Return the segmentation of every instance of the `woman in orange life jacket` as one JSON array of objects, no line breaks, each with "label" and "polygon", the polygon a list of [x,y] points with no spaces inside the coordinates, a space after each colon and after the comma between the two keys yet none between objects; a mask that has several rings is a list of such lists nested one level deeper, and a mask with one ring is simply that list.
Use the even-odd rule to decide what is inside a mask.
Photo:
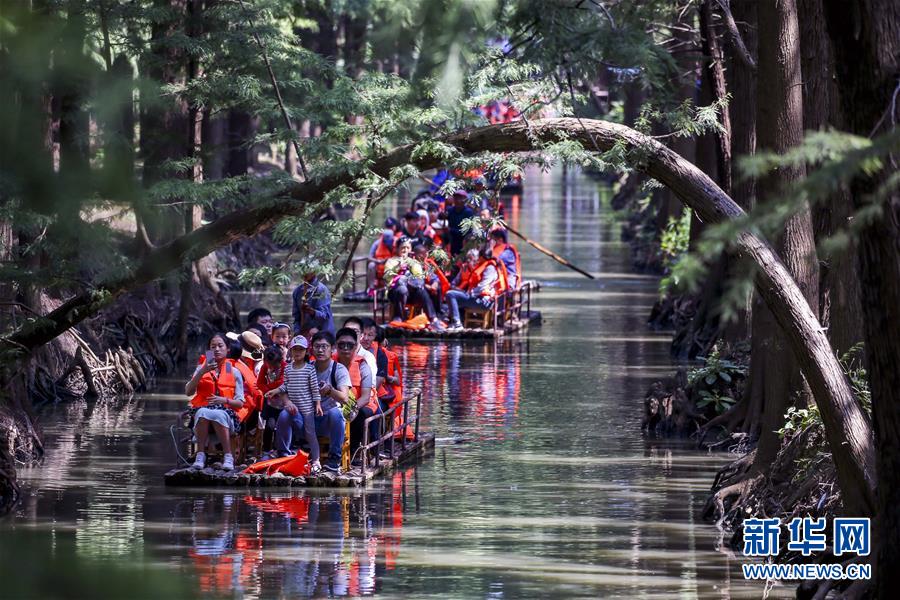
[{"label": "woman in orange life jacket", "polygon": [[[351,382],[351,387],[356,403],[354,411],[344,416],[350,420],[350,453],[355,461],[361,461],[361,457],[355,456],[363,440],[363,433],[366,419],[380,412],[380,408],[375,392],[375,373],[371,372],[365,358],[357,353],[358,341],[358,333],[353,329],[345,327],[338,331],[336,337],[337,361],[348,370]],[[374,420],[369,425],[369,442],[379,438],[380,425],[379,420]]]},{"label": "woman in orange life jacket", "polygon": [[234,468],[234,460],[231,453],[230,434],[238,429],[239,421],[235,411],[244,407],[244,386],[242,374],[227,357],[228,349],[227,338],[222,334],[214,334],[208,343],[208,350],[185,387],[185,395],[192,397],[191,406],[194,410],[194,429],[199,449],[192,467],[202,469],[206,464],[206,449],[210,431],[214,431],[224,450],[223,469],[230,470]]},{"label": "woman in orange life jacket", "polygon": [[374,292],[375,289],[383,286],[384,263],[394,255],[394,248],[396,232],[400,227],[399,223],[396,219],[388,218],[385,222],[385,227],[381,235],[371,246],[368,254],[369,260],[367,263],[367,290]]},{"label": "woman in orange life jacket", "polygon": [[521,263],[518,250],[512,245],[508,243],[508,235],[505,229],[499,228],[491,231],[489,235],[489,242],[493,257],[506,268],[507,282],[510,289],[515,289],[519,287],[521,282]]},{"label": "woman in orange life jacket", "polygon": [[428,293],[434,307],[438,308],[442,306],[444,296],[450,288],[450,282],[435,261],[429,257],[429,248],[427,244],[415,244],[413,247],[413,253],[416,259],[422,264],[425,269],[424,289]]},{"label": "woman in orange life jacket", "polygon": [[493,258],[489,249],[485,247],[481,249],[477,263],[466,280],[461,279],[459,288],[449,290],[446,296],[449,308],[452,329],[461,329],[460,308],[487,308],[492,304],[498,292],[498,286],[502,280],[496,262]]}]

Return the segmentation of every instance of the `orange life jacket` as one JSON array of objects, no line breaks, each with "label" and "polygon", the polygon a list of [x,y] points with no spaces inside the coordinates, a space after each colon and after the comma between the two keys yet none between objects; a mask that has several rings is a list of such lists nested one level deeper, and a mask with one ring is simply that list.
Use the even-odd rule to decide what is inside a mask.
[{"label": "orange life jacket", "polygon": [[[374,257],[377,260],[381,260],[385,261],[394,255],[393,248],[385,243],[383,237],[380,237],[377,244]],[[376,276],[380,281],[383,277],[385,267],[385,263],[376,264]]]},{"label": "orange life jacket", "polygon": [[[236,386],[236,380],[233,373],[234,366],[232,360],[226,358],[217,370],[203,374],[198,383],[196,392],[190,403],[191,407],[198,408],[206,406],[210,397],[216,395],[230,399],[234,398]],[[205,356],[201,356],[199,363],[201,365],[205,364]]]},{"label": "orange life jacket", "polygon": [[[522,280],[521,262],[519,253],[516,247],[511,244],[497,244],[492,250],[492,254],[497,263],[502,266],[504,271],[507,271],[505,263],[500,259],[500,255],[508,248],[513,252],[515,258],[516,280],[516,288],[520,287]],[[507,273],[507,280],[508,278],[508,271]]]},{"label": "orange life jacket", "polygon": [[433,267],[435,273],[439,281],[440,287],[442,291],[442,294],[446,294],[450,287],[450,283],[446,276],[437,264],[431,257],[425,259],[425,264],[429,266]]},{"label": "orange life jacket", "polygon": [[402,375],[397,354],[385,348],[380,348],[377,342],[373,344],[373,354],[377,356],[377,352],[380,350],[384,352],[387,358],[387,367],[386,374],[392,377],[396,376],[400,380],[398,384],[388,384],[386,378],[377,391],[378,397],[388,396],[392,390],[394,394],[394,399],[389,406],[392,406],[402,400],[403,391],[402,382]]},{"label": "orange life jacket", "polygon": [[263,393],[259,388],[257,378],[253,370],[242,361],[233,361],[235,367],[241,374],[243,379],[244,395],[244,402],[243,406],[235,411],[239,421],[244,422],[253,411],[260,410],[263,404]]},{"label": "orange life jacket", "polygon": [[469,280],[471,279],[473,271],[469,266],[467,262],[465,262],[460,266],[459,279],[459,289],[465,290],[469,290]]},{"label": "orange life jacket", "polygon": [[506,277],[506,272],[505,268],[501,267],[495,259],[491,258],[481,262],[473,271],[467,282],[468,286],[465,290],[470,291],[474,290],[481,281],[484,271],[489,265],[493,265],[497,273],[497,279],[492,289],[485,291],[482,295],[494,298],[498,295],[503,293],[509,289]]},{"label": "orange life jacket", "polygon": [[[347,367],[351,382],[351,388],[354,392],[358,404],[362,390],[360,364],[366,362],[366,358],[356,353]],[[367,403],[362,405],[361,408],[367,406],[373,410],[377,410],[378,402],[375,388],[373,387],[370,392],[370,396]],[[375,373],[372,373],[373,383],[375,378]],[[336,352],[332,359],[337,360]]]}]

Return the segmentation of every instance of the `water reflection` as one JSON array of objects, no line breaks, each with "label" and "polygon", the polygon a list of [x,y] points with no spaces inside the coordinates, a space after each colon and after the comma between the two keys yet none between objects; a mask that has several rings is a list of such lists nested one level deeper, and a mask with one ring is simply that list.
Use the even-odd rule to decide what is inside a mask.
[{"label": "water reflection", "polygon": [[397,568],[405,513],[416,510],[418,493],[414,469],[409,468],[393,473],[388,482],[372,493],[325,495],[304,491],[291,494],[256,491],[246,494],[211,494],[178,503],[172,523],[172,536],[169,543],[175,547],[186,547],[197,577],[199,591],[204,594],[252,597],[336,597],[373,595],[379,590],[383,577]]},{"label": "water reflection", "polygon": [[485,344],[424,344],[413,342],[400,343],[393,347],[398,353],[409,385],[422,390],[424,398],[434,399],[423,406],[423,418],[428,418],[431,412],[436,411],[447,416],[451,434],[459,435],[477,426],[476,440],[497,440],[519,435],[516,426],[522,376],[521,365],[522,357],[527,354],[527,338]]}]

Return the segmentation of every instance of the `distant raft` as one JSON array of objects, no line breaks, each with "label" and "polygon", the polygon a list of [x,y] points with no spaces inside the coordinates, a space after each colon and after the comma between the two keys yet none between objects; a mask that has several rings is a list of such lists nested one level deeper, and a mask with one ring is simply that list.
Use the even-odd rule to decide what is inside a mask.
[{"label": "distant raft", "polygon": [[439,331],[427,327],[428,323],[423,314],[404,322],[386,322],[380,326],[388,338],[433,339],[454,339],[493,340],[525,329],[542,321],[541,313],[531,309],[531,294],[540,290],[540,284],[534,281],[525,281],[518,289],[508,291],[497,299],[490,308],[462,308],[462,329]]}]

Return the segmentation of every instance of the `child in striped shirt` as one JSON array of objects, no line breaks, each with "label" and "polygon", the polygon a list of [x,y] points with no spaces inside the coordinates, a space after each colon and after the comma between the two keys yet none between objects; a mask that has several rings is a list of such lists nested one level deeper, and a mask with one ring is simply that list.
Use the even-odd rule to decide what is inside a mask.
[{"label": "child in striped shirt", "polygon": [[266,397],[272,405],[273,399],[280,395],[286,394],[288,398],[284,402],[276,424],[276,432],[275,449],[279,456],[286,456],[291,454],[290,448],[293,435],[304,432],[310,451],[310,472],[314,474],[320,472],[319,449],[315,428],[315,416],[322,414],[320,393],[314,364],[308,362],[306,358],[307,340],[302,336],[295,336],[289,346],[291,361],[284,369],[284,381],[281,386],[266,393]]}]

